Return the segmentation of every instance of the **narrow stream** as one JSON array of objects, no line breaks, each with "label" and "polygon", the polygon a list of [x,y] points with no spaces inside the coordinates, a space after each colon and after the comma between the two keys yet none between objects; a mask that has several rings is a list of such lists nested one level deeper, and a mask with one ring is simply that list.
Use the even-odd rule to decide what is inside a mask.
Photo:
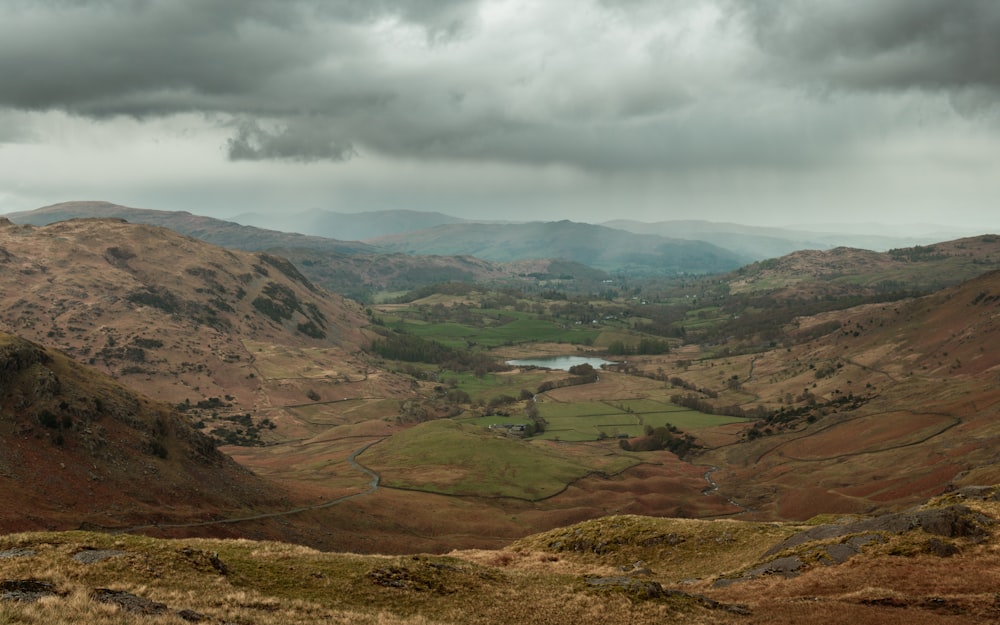
[{"label": "narrow stream", "polygon": [[[719,484],[712,479],[712,474],[718,471],[719,467],[710,464],[703,476],[708,485],[705,489],[702,490],[702,494],[706,496],[710,496],[719,492]],[[731,505],[740,509],[740,512],[735,514],[742,514],[748,512],[750,509],[731,498],[727,498],[726,501]]]}]

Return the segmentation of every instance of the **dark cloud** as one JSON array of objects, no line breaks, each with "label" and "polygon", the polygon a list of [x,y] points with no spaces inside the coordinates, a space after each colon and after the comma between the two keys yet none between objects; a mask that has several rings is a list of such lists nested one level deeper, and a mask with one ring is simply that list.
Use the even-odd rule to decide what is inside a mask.
[{"label": "dark cloud", "polygon": [[783,0],[740,0],[733,4],[739,14],[746,17],[761,48],[781,60],[784,69],[803,82],[822,81],[836,87],[864,90],[924,89],[929,90],[1000,89],[1000,4],[994,0],[882,0],[876,2],[848,2],[813,0],[790,2]]},{"label": "dark cloud", "polygon": [[886,0],[876,3],[758,0],[693,3],[683,0],[549,0],[523,4],[460,0],[12,0],[0,5],[0,108],[28,111],[61,111],[87,119],[112,120],[124,114],[141,120],[195,112],[232,133],[222,147],[231,160],[342,161],[361,156],[568,166],[588,171],[799,168],[826,163],[851,150],[854,141],[897,113],[892,104],[808,101],[786,85],[833,85],[860,95],[873,90],[914,88],[950,90],[955,110],[970,111],[991,105],[999,79],[989,63],[1000,55],[995,1]]},{"label": "dark cloud", "polygon": [[[140,118],[190,112],[228,115],[238,119],[261,119],[242,123],[227,147],[232,159],[267,158],[342,160],[354,151],[350,140],[330,128],[361,111],[365,117],[390,99],[406,97],[376,65],[380,52],[374,48],[365,31],[382,19],[396,20],[423,30],[429,43],[446,45],[447,38],[459,34],[474,21],[478,3],[468,0],[294,0],[282,3],[265,0],[44,0],[13,2],[0,7],[0,73],[4,78],[0,106],[25,111],[59,110],[95,119],[126,115]],[[266,120],[282,119],[282,131],[264,130]],[[316,126],[305,128],[310,117]],[[364,129],[350,130],[363,137]]]},{"label": "dark cloud", "polygon": [[307,162],[323,160],[341,161],[348,160],[357,154],[352,143],[339,137],[336,132],[310,120],[299,120],[289,123],[283,123],[273,129],[264,128],[255,120],[245,120],[239,124],[234,136],[228,140],[228,155],[231,160],[287,160]]}]

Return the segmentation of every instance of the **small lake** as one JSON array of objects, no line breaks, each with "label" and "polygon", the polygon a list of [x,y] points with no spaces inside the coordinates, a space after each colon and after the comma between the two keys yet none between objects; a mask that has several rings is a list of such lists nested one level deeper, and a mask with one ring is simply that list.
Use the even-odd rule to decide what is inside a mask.
[{"label": "small lake", "polygon": [[554,356],[552,357],[544,357],[524,359],[519,359],[506,361],[506,364],[513,366],[531,366],[564,370],[568,371],[571,367],[583,364],[589,364],[597,370],[604,364],[617,364],[601,358],[576,356]]}]

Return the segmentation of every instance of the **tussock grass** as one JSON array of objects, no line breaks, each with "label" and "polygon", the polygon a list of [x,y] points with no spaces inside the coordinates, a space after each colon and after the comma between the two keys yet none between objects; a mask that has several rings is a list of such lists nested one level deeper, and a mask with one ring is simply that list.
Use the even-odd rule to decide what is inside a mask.
[{"label": "tussock grass", "polygon": [[531,551],[551,554],[584,565],[611,567],[618,570],[631,567],[650,568],[652,578],[668,583],[675,583],[696,578],[712,577],[743,568],[758,560],[767,549],[801,529],[790,524],[744,522],[728,520],[704,520],[659,518],[630,515],[620,515],[597,519],[535,535],[515,542],[508,548],[513,551]]},{"label": "tussock grass", "polygon": [[[170,540],[73,532],[57,534],[17,534],[1,538],[2,547],[32,549],[34,556],[0,560],[0,579],[43,579],[53,582],[61,594],[34,603],[0,602],[0,623],[121,625],[125,623],[182,624],[181,609],[197,613],[207,622],[250,623],[262,625],[287,625],[323,622],[381,625],[433,625],[453,623],[514,623],[557,625],[599,622],[612,624],[670,622],[685,614],[685,622],[700,622],[704,609],[681,597],[638,603],[620,593],[596,592],[585,584],[579,570],[537,571],[490,565],[455,556],[416,556],[392,557],[324,553],[298,546],[242,540]],[[96,587],[123,591],[166,606],[165,614],[145,615],[130,613],[117,606],[96,601],[91,594]],[[71,556],[82,549],[119,549],[125,554],[91,564],[78,563]]]}]

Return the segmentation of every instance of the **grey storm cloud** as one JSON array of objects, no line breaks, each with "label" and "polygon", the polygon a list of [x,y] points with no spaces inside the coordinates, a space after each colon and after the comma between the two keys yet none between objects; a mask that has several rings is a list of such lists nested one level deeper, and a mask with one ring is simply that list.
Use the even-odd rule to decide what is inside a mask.
[{"label": "grey storm cloud", "polygon": [[243,120],[238,126],[236,133],[228,142],[228,155],[231,160],[288,160],[308,162],[323,160],[348,160],[357,154],[352,143],[337,136],[335,132],[324,131],[324,127],[308,121],[298,120],[284,124],[275,129],[265,129],[256,120]]},{"label": "grey storm cloud", "polygon": [[[603,171],[733,167],[798,167],[832,158],[896,111],[869,108],[844,123],[842,112],[861,105],[854,100],[827,105],[789,93],[783,84],[762,84],[750,71],[754,63],[797,84],[820,82],[856,91],[909,88],[962,90],[967,102],[982,103],[967,94],[997,88],[998,76],[989,63],[1000,57],[997,3],[990,0],[887,0],[879,3],[757,0],[696,3],[648,0],[528,3],[543,15],[535,26],[490,37],[481,23],[485,0],[13,0],[0,5],[0,107],[21,111],[61,111],[88,119],[139,118],[201,112],[232,132],[224,148],[230,160],[343,161],[372,152],[395,157],[556,164]],[[695,20],[701,9],[718,9],[700,38],[669,26],[678,13]],[[418,44],[398,40],[400,29],[385,35],[385,23],[406,25],[422,37]],[[729,50],[722,39],[752,33],[742,48]],[[407,58],[407,45],[416,47],[418,59]]]},{"label": "grey storm cloud", "polygon": [[783,59],[786,68],[793,70],[798,78],[823,80],[839,87],[864,90],[909,89],[948,90],[970,88],[1000,89],[1000,4],[994,0],[881,0],[877,2],[823,1],[788,2],[783,0],[742,0],[735,4],[737,12],[748,18],[761,48]]}]

